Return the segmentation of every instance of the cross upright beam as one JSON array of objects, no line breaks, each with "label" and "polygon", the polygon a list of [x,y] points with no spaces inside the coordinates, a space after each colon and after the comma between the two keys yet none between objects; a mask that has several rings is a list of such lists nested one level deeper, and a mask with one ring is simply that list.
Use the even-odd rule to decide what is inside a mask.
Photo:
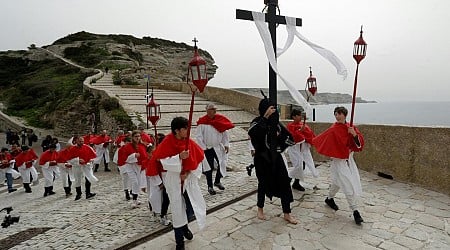
[{"label": "cross upright beam", "polygon": [[[276,28],[278,24],[286,24],[285,16],[277,15],[276,10],[278,6],[278,0],[265,0],[264,2],[267,6],[267,12],[265,15],[265,20],[268,24],[269,32],[270,32],[275,55],[276,55],[277,46],[276,45]],[[277,76],[274,70],[273,70],[269,64],[269,96],[271,103],[277,105]],[[236,9],[236,19],[247,20],[253,20],[252,12],[246,10]],[[296,26],[302,26],[302,18],[296,18]]]}]

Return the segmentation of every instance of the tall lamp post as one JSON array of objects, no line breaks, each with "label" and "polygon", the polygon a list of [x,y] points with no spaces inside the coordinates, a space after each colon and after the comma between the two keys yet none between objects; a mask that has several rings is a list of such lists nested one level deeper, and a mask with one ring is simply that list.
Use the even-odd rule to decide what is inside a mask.
[{"label": "tall lamp post", "polygon": [[352,104],[351,117],[350,124],[351,128],[353,126],[353,122],[355,105],[356,98],[357,82],[359,66],[360,62],[365,58],[366,54],[367,45],[363,38],[362,33],[363,35],[362,27],[361,25],[360,37],[354,42],[353,55],[353,57],[355,60],[357,64],[355,77],[354,84],[353,96],[352,100]]},{"label": "tall lamp post", "polygon": [[[307,100],[308,102],[311,95],[314,96],[317,91],[317,85],[316,78],[312,73],[312,69],[310,66],[310,75],[307,79],[306,84],[307,92],[306,90]],[[314,122],[315,120],[315,108],[313,108],[313,114],[312,112],[313,120]],[[305,115],[304,122],[306,121],[306,117]],[[310,94],[307,93],[309,92]]]},{"label": "tall lamp post", "polygon": [[160,119],[161,117],[160,106],[161,105],[156,103],[153,93],[153,88],[150,100],[147,105],[147,125],[149,120],[150,121],[154,127],[155,141],[155,145],[159,144],[158,143],[157,128],[157,123]]},{"label": "tall lamp post", "polygon": [[[144,74],[144,78],[147,78],[146,85],[146,103],[149,103],[149,87],[150,75],[148,74]],[[147,129],[149,129],[149,125],[148,120],[149,122],[149,118],[148,114],[149,114],[148,108],[148,104],[147,107],[147,120],[146,125]],[[151,91],[153,92],[153,90]],[[153,93],[151,94],[153,95]]]},{"label": "tall lamp post", "polygon": [[[186,144],[186,150],[188,147],[190,133],[192,124],[192,120],[194,101],[195,94],[197,90],[202,93],[208,82],[206,65],[206,61],[200,56],[198,52],[198,48],[196,44],[199,41],[194,37],[193,41],[194,43],[194,57],[190,60],[188,68],[187,79],[187,83],[191,90],[192,94],[190,106],[188,125],[187,137]],[[189,83],[189,79],[191,79],[192,83]]]}]

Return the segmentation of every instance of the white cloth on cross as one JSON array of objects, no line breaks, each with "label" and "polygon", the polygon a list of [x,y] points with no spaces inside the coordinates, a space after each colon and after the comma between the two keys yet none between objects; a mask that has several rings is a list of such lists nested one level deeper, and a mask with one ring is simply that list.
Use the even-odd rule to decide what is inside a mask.
[{"label": "white cloth on cross", "polygon": [[[277,63],[270,33],[267,26],[265,23],[265,14],[260,12],[252,12],[253,19],[264,44],[266,55],[273,70],[284,83],[286,86],[289,92],[296,102],[304,108],[308,114],[312,109],[310,105],[295,87],[284,78],[280,74],[277,67]],[[295,22],[295,18],[290,17],[286,17],[286,24],[288,35],[285,45],[282,49],[277,48],[277,55],[279,56],[285,52],[292,44],[294,39],[294,35],[309,46],[335,66],[338,74],[342,75],[345,79],[347,76],[347,70],[342,62],[330,51],[322,47],[311,42],[299,33],[296,29]]]}]

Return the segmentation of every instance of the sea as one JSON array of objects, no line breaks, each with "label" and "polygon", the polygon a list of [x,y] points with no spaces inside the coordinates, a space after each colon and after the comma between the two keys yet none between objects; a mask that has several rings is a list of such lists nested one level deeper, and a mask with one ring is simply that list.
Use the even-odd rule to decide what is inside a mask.
[{"label": "sea", "polygon": [[[437,127],[450,127],[450,101],[445,101],[441,102],[388,102],[366,103],[356,103],[354,114],[354,124],[395,125]],[[339,104],[317,105],[312,105],[312,107],[315,111],[315,121],[322,122],[334,122],[335,120],[333,113],[334,108],[338,106],[343,106],[347,108],[349,112],[347,116],[347,121],[350,122],[351,107],[351,103],[349,104]],[[312,121],[312,115],[310,114],[309,120]]]}]

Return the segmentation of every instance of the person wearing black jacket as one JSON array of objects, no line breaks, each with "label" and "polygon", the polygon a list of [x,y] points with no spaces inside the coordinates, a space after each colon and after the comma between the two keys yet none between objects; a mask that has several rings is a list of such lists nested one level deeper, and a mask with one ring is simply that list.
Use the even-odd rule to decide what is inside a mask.
[{"label": "person wearing black jacket", "polygon": [[[278,113],[274,105],[270,103],[265,95],[258,108],[260,116],[255,118],[252,122],[248,132],[252,144],[255,149],[254,163],[256,174],[258,181],[257,208],[258,207],[257,217],[262,220],[266,219],[263,210],[266,195],[270,199],[276,197],[280,198],[285,220],[293,225],[299,223],[291,214],[290,202],[293,202],[293,196],[287,169],[281,154],[288,147],[294,144],[292,136],[288,131],[278,120]],[[274,143],[271,138],[272,133],[276,133],[276,139]],[[276,148],[276,150],[271,150],[271,146]]]}]

